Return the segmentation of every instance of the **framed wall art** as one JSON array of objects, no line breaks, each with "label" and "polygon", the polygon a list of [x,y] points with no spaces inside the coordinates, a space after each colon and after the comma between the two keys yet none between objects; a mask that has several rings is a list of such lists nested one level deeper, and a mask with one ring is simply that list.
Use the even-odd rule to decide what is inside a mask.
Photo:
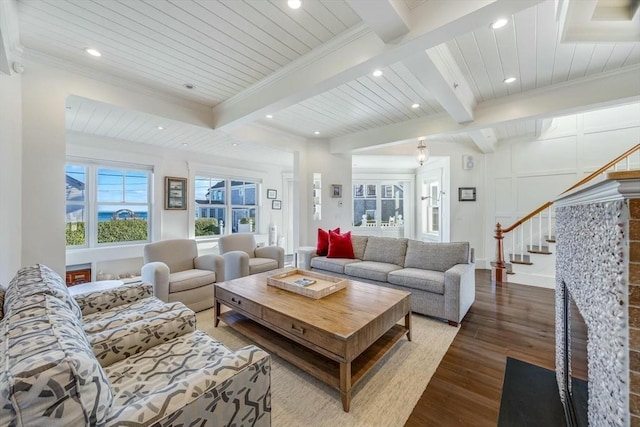
[{"label": "framed wall art", "polygon": [[341,198],[342,196],[342,185],[340,184],[332,184],[331,187],[331,197],[334,198]]},{"label": "framed wall art", "polygon": [[476,201],[476,187],[459,187],[459,201]]},{"label": "framed wall art", "polygon": [[276,199],[277,197],[277,190],[273,189],[267,189],[267,199]]},{"label": "framed wall art", "polygon": [[277,210],[281,210],[281,200],[272,200],[272,209]]},{"label": "framed wall art", "polygon": [[187,178],[171,177],[167,176],[165,179],[165,210],[187,210]]}]

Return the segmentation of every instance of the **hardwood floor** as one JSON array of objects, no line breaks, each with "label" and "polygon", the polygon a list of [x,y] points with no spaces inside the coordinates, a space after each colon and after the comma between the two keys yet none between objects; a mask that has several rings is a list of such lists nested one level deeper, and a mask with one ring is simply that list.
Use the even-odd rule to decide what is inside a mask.
[{"label": "hardwood floor", "polygon": [[[472,307],[463,320],[461,328],[405,425],[409,427],[428,426],[497,426],[502,388],[507,355],[549,369],[555,369],[555,290],[516,284],[490,285],[490,270],[476,270],[476,299]],[[517,280],[517,276],[510,276],[509,279]]]}]

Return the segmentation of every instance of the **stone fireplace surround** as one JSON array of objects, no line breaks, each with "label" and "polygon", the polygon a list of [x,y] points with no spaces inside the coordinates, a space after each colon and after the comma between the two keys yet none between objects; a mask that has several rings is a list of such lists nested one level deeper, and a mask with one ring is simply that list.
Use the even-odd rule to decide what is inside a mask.
[{"label": "stone fireplace surround", "polygon": [[565,370],[571,370],[569,353],[567,359],[569,363],[565,367],[565,351],[570,351],[570,346],[565,347],[564,285],[568,288],[587,326],[588,334],[588,418],[590,426],[640,426],[640,374],[640,280],[640,179],[615,179],[616,173],[611,173],[611,178],[590,187],[578,190],[556,201],[556,244],[556,376],[562,402],[566,405],[568,394],[564,380]]}]

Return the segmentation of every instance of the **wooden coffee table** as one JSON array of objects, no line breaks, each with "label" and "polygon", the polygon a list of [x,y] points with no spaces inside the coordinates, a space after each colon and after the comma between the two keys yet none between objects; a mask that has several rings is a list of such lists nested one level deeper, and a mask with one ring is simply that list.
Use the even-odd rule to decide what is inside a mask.
[{"label": "wooden coffee table", "polygon": [[[349,280],[346,288],[317,300],[268,285],[266,278],[275,272],[268,272],[215,284],[215,327],[221,320],[250,339],[263,348],[289,362],[318,379],[340,391],[344,411],[349,412],[352,389],[404,335],[411,341],[410,293],[374,285]],[[221,304],[232,309],[221,313]],[[404,318],[404,325],[396,323]]]}]

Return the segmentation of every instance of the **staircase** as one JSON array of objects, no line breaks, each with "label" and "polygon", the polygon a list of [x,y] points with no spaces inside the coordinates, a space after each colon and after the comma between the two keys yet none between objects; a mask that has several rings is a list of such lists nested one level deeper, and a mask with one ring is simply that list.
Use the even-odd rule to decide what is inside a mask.
[{"label": "staircase", "polygon": [[[494,237],[496,241],[496,260],[491,263],[492,269],[492,281],[499,283],[508,282],[508,275],[518,274],[523,276],[521,280],[513,279],[522,283],[527,283],[526,276],[531,275],[534,271],[542,278],[543,286],[554,287],[555,263],[555,207],[552,200],[545,203],[507,228],[503,228],[501,224],[497,222]],[[640,169],[640,143],[633,147],[578,182],[560,194],[560,196],[588,183],[592,183],[606,179],[608,173]]]}]

